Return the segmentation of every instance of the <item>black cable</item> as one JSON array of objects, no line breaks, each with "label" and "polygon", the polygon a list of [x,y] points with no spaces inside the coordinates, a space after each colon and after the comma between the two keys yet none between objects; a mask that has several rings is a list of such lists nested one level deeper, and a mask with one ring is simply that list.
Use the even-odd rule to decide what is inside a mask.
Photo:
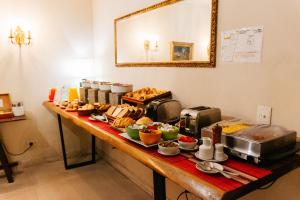
[{"label": "black cable", "polygon": [[269,189],[272,185],[273,187],[274,183],[278,180],[277,179],[275,180],[269,184],[263,187],[259,188],[260,190],[264,190]]},{"label": "black cable", "polygon": [[185,194],[186,200],[188,200],[188,195],[186,194],[191,193],[186,190],[182,192],[181,192],[177,198],[177,200],[179,200],[181,196]]},{"label": "black cable", "polygon": [[5,151],[8,155],[14,156],[18,156],[22,155],[28,151],[28,150],[32,148],[33,144],[34,143],[29,143],[29,145],[23,152],[19,153],[12,153],[9,151],[8,150],[6,146],[4,145],[6,144],[2,144],[3,147]]}]

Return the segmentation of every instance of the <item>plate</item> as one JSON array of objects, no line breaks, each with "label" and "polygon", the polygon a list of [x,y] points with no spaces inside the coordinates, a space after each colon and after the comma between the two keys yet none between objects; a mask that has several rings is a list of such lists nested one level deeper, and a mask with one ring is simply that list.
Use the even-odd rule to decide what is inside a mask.
[{"label": "plate", "polygon": [[[123,130],[121,130],[118,128],[111,126],[113,128],[122,132],[124,133],[118,134],[124,138],[128,139],[129,140],[145,147],[148,148],[156,146],[161,142],[165,140],[161,139],[158,143],[150,145],[147,145],[143,143],[143,142],[139,140],[135,140],[129,137],[127,133],[128,132],[126,132]],[[182,136],[182,134],[178,134],[178,139],[181,136]],[[173,139],[175,140],[167,140],[170,141],[176,141],[177,139]]]},{"label": "plate", "polygon": [[159,142],[155,144],[149,145],[144,144],[143,142],[139,140],[135,140],[129,137],[127,133],[126,132],[124,133],[119,134],[120,136],[129,140],[135,143],[143,146],[147,148],[153,147],[158,145]]},{"label": "plate", "polygon": [[92,114],[90,118],[89,116],[89,120],[94,121],[100,121],[106,123],[108,123],[108,121],[106,117],[104,116],[98,115],[94,115]]},{"label": "plate", "polygon": [[214,170],[210,170],[208,171],[202,168],[200,164],[198,163],[194,166],[196,166],[196,169],[202,172],[209,174],[217,174],[218,172]]},{"label": "plate", "polygon": [[168,154],[164,152],[160,151],[160,149],[158,149],[158,153],[165,156],[175,156],[179,154],[180,154],[180,150],[179,150],[174,154]]},{"label": "plate", "polygon": [[228,155],[227,154],[223,154],[225,155],[223,160],[222,160],[208,159],[210,160],[200,158],[199,154],[198,156],[199,152],[198,150],[195,154],[195,156],[196,158],[204,161],[213,162],[218,162],[216,163],[221,162],[223,162],[227,160],[228,160]]},{"label": "plate", "polygon": [[200,145],[196,145],[193,149],[190,149],[184,148],[179,145],[179,148],[184,151],[194,151],[198,150],[199,146]]}]

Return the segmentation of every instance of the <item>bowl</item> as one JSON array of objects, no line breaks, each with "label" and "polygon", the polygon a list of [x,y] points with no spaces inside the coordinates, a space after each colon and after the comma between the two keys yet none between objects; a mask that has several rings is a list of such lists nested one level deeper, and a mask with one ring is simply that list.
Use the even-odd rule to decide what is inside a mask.
[{"label": "bowl", "polygon": [[179,150],[179,144],[174,142],[162,142],[158,144],[159,149],[163,154],[172,155],[177,154]]},{"label": "bowl", "polygon": [[77,110],[79,116],[89,116],[94,113],[94,110]]},{"label": "bowl", "polygon": [[145,127],[144,125],[140,125],[134,124],[136,125],[130,125],[125,128],[127,133],[129,137],[135,140],[140,140],[140,138],[139,134],[140,130],[144,129]]},{"label": "bowl", "polygon": [[198,141],[196,138],[194,142],[185,142],[178,140],[179,146],[184,149],[194,149],[196,146],[198,142]]},{"label": "bowl", "polygon": [[133,85],[129,84],[124,84],[114,83],[116,84],[112,84],[111,87],[111,92],[114,93],[124,93],[131,92],[133,89]]},{"label": "bowl", "polygon": [[146,129],[148,130],[143,130],[139,131],[139,135],[140,139],[145,145],[149,145],[156,144],[160,141],[162,133],[160,132],[162,131],[156,130],[152,130]]},{"label": "bowl", "polygon": [[110,91],[111,89],[111,85],[113,85],[109,82],[100,82],[99,85],[99,89],[102,91]]},{"label": "bowl", "polygon": [[172,130],[165,130],[161,127],[158,129],[162,132],[162,136],[164,140],[174,140],[178,138],[179,130],[179,128],[174,126],[172,126]]}]

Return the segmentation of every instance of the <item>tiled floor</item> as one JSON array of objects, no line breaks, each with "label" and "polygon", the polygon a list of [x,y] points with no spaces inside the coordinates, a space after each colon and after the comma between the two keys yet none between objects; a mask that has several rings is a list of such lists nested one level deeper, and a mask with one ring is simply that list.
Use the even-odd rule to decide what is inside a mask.
[{"label": "tiled floor", "polygon": [[24,169],[24,173],[16,174],[15,179],[15,183],[11,184],[7,183],[4,177],[0,179],[0,199],[3,200],[149,200],[153,198],[147,194],[136,185],[105,162],[102,159],[95,164],[81,168],[66,171],[63,166],[63,162],[57,162],[49,163]]}]

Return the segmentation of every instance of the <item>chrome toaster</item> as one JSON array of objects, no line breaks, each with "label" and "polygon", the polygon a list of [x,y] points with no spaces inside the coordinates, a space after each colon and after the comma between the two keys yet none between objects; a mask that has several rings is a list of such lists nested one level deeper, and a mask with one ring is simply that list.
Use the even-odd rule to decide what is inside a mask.
[{"label": "chrome toaster", "polygon": [[180,113],[182,109],[181,104],[179,101],[171,99],[158,99],[160,100],[155,100],[150,102],[146,107],[146,116],[147,116],[153,120],[153,121],[166,123],[173,124],[177,123],[180,119]]},{"label": "chrome toaster", "polygon": [[186,135],[195,136],[193,137],[200,138],[201,136],[201,128],[205,127],[217,122],[221,121],[221,110],[218,108],[213,108],[204,106],[201,106],[197,107],[185,109],[181,111],[180,122],[180,128],[182,133]]}]

